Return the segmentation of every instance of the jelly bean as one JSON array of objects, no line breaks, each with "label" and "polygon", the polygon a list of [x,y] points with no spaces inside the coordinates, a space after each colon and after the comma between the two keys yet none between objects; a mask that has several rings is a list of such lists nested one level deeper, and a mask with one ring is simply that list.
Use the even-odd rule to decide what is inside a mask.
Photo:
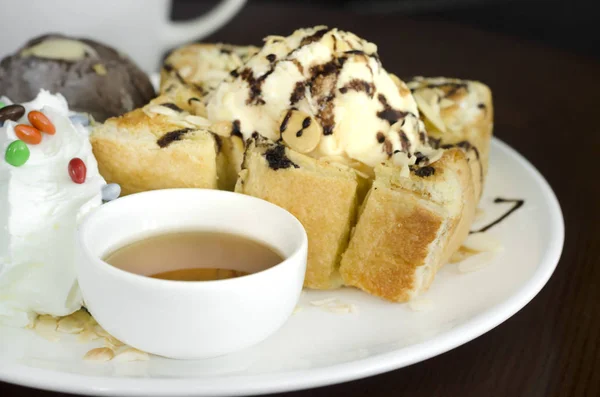
[{"label": "jelly bean", "polygon": [[79,158],[73,158],[68,165],[68,171],[70,176],[73,181],[78,184],[82,184],[85,182],[87,170],[84,162]]},{"label": "jelly bean", "polygon": [[14,104],[10,105],[0,108],[0,121],[4,121],[9,120],[16,121],[20,118],[25,114],[25,109],[22,105]]},{"label": "jelly bean", "polygon": [[116,199],[120,196],[121,190],[121,186],[115,183],[111,183],[102,187],[101,194],[102,192],[102,200],[106,202],[111,201]]},{"label": "jelly bean", "polygon": [[40,143],[42,139],[42,136],[39,130],[34,127],[23,124],[20,124],[14,127],[15,135],[21,140],[29,144],[36,145]]},{"label": "jelly bean", "polygon": [[16,140],[11,143],[7,148],[5,155],[5,159],[7,163],[16,167],[19,167],[26,163],[30,156],[30,150],[24,142],[20,140]]},{"label": "jelly bean", "polygon": [[36,127],[40,131],[46,133],[50,135],[54,135],[56,131],[55,127],[51,121],[50,121],[46,115],[39,111],[31,111],[28,115],[28,119],[32,126]]}]

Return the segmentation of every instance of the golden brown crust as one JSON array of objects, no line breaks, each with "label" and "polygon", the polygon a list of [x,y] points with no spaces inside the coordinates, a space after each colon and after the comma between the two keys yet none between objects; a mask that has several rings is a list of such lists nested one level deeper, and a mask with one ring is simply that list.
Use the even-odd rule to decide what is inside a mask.
[{"label": "golden brown crust", "polygon": [[408,177],[402,177],[399,169],[389,165],[376,168],[376,178],[365,202],[348,247],[342,258],[340,272],[345,284],[360,288],[367,292],[391,301],[406,301],[427,289],[433,280],[435,274],[465,238],[475,210],[475,199],[469,166],[463,152],[457,148],[445,152],[440,160],[430,166],[433,170],[428,176],[412,171]]},{"label": "golden brown crust", "polygon": [[[341,283],[337,270],[340,258],[347,245],[349,232],[354,220],[356,205],[357,177],[353,171],[315,160],[275,144],[257,144],[253,142],[248,148],[238,183],[235,191],[264,199],[286,209],[298,218],[305,228],[308,236],[308,259],[305,286],[309,288],[326,289],[339,287]],[[283,162],[285,168],[271,169],[265,157],[268,150],[279,146],[291,163]]]}]

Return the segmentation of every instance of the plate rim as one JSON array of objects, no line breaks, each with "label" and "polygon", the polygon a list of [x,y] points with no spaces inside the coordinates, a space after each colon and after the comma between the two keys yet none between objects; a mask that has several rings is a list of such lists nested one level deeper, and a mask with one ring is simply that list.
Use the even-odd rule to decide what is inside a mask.
[{"label": "plate rim", "polygon": [[[368,357],[347,362],[309,369],[294,370],[263,375],[223,375],[217,383],[213,379],[183,378],[127,378],[84,375],[31,367],[21,364],[0,366],[0,381],[28,387],[58,392],[105,396],[119,395],[136,396],[198,396],[202,395],[221,396],[253,395],[300,390],[336,384],[376,375],[405,367],[441,354],[460,346],[490,331],[517,313],[535,297],[547,283],[557,266],[563,249],[565,232],[564,219],[558,199],[543,175],[522,155],[500,139],[493,137],[492,143],[509,156],[531,175],[548,205],[550,216],[550,235],[546,250],[539,261],[537,268],[527,281],[509,297],[484,312],[453,328],[425,341]],[[91,379],[95,382],[85,382]]]}]

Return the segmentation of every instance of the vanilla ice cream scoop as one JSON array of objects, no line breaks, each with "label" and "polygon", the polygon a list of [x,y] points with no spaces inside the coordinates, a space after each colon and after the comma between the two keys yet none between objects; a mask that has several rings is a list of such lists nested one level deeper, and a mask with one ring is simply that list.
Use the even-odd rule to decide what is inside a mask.
[{"label": "vanilla ice cream scoop", "polygon": [[375,45],[351,33],[321,26],[298,30],[288,37],[269,36],[261,50],[244,65],[231,73],[207,98],[207,113],[211,122],[231,121],[246,140],[255,132],[274,141],[281,139],[294,150],[316,158],[326,157],[358,161],[372,167],[389,159],[400,165],[412,165],[419,159],[428,161],[436,152],[428,144],[423,123],[419,121],[417,105],[410,91],[402,81],[392,79],[382,66]]}]

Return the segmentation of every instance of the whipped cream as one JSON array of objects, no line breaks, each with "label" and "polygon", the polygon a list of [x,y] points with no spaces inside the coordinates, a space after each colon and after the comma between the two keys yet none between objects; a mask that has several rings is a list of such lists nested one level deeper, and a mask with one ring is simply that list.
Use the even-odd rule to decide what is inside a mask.
[{"label": "whipped cream", "polygon": [[[310,144],[297,146],[306,149],[305,153],[314,157],[328,157],[358,161],[372,167],[389,159],[398,165],[411,165],[415,163],[417,152],[431,156],[435,150],[428,146],[424,125],[419,119],[417,104],[406,85],[397,78],[395,82],[382,66],[377,53],[377,46],[351,33],[321,26],[298,30],[288,37],[269,36],[261,50],[220,84],[207,98],[207,115],[212,122],[233,121],[246,140],[255,132],[273,141],[283,138],[284,142],[294,149],[295,135],[311,140]],[[318,143],[313,141],[315,134],[294,133],[288,141],[283,134],[290,118],[289,111],[298,111],[307,118],[303,126],[319,125]]]},{"label": "whipped cream", "polygon": [[[98,172],[97,163],[93,155],[87,129],[80,123],[74,123],[69,117],[71,113],[64,97],[42,90],[32,102],[22,104],[27,112],[18,122],[6,121],[0,129],[0,218],[0,317],[0,323],[21,326],[27,325],[36,313],[60,316],[69,314],[81,308],[82,300],[76,280],[74,257],[74,239],[78,220],[90,210],[102,204],[101,189],[105,182]],[[3,160],[7,146],[16,139],[14,128],[18,123],[28,124],[27,113],[32,110],[38,110],[45,114],[56,127],[55,135],[43,134],[42,142],[37,145],[28,145],[30,156],[27,162],[20,167],[14,167]],[[86,181],[82,184],[73,183],[68,172],[68,162],[75,157],[82,159],[87,169]],[[12,103],[6,98],[1,99],[7,104]]]}]

